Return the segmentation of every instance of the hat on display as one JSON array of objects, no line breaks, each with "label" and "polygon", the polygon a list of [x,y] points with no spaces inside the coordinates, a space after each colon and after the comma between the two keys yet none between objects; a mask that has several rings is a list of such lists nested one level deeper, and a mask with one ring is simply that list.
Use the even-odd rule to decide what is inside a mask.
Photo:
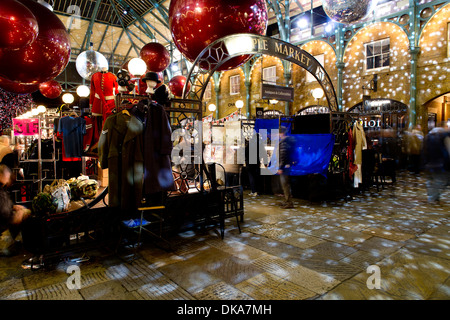
[{"label": "hat on display", "polygon": [[151,81],[155,81],[157,83],[161,83],[161,81],[160,81],[157,73],[155,72],[150,72],[146,73],[145,77],[141,79],[144,81],[150,80]]}]

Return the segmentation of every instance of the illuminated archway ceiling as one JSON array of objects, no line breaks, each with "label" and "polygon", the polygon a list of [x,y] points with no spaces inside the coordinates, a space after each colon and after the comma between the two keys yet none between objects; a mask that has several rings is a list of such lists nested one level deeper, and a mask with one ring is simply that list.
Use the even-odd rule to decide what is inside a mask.
[{"label": "illuminated archway ceiling", "polygon": [[[171,0],[44,0],[53,5],[53,9],[70,32],[72,44],[72,61],[74,61],[80,52],[90,49],[88,44],[92,43],[93,49],[102,53],[115,65],[120,65],[128,59],[138,56],[139,50],[146,44],[155,40],[164,45],[170,50],[171,37],[168,20],[168,10]],[[311,9],[311,0],[289,0],[290,16],[292,17]],[[284,5],[287,0],[267,0],[269,11],[269,26],[272,26],[272,30],[277,28],[274,12],[271,8],[271,4],[277,5],[284,16]],[[313,0],[313,8],[321,6],[321,0]]]}]

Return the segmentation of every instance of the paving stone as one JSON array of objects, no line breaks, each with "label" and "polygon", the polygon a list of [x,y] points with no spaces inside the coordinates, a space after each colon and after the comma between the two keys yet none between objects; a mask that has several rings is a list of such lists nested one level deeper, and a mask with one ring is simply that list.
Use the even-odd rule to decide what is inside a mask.
[{"label": "paving stone", "polygon": [[118,281],[108,281],[102,283],[89,286],[85,288],[80,288],[80,293],[84,300],[133,300],[136,298]]},{"label": "paving stone", "polygon": [[288,280],[293,283],[300,285],[305,288],[319,294],[326,292],[329,289],[340,283],[338,281],[331,277],[317,272],[292,262],[286,261],[286,260],[271,256],[265,256],[252,262],[262,269],[281,278]]},{"label": "paving stone", "polygon": [[217,261],[205,264],[204,269],[215,276],[230,284],[235,284],[243,281],[256,275],[261,273],[263,271],[256,267],[248,261],[231,256],[230,258],[224,259]]},{"label": "paving stone", "polygon": [[254,300],[251,297],[225,282],[219,282],[207,287],[200,291],[194,294],[194,297],[199,300]]},{"label": "paving stone", "polygon": [[78,289],[69,289],[66,283],[60,283],[58,284],[54,284],[44,287],[36,289],[26,291],[26,295],[29,300],[84,300],[80,293]]},{"label": "paving stone", "polygon": [[389,255],[398,250],[406,243],[386,239],[377,237],[373,237],[359,244],[354,247],[356,249],[365,251],[370,253],[374,255],[385,256]]},{"label": "paving stone", "polygon": [[331,259],[323,258],[311,258],[304,255],[298,263],[303,266],[322,274],[326,275],[340,282],[342,282],[352,277],[361,271],[361,268],[356,266],[339,261]]},{"label": "paving stone", "polygon": [[384,258],[384,256],[379,254],[378,252],[368,252],[360,250],[359,250],[347,256],[341,260],[343,262],[347,264],[353,265],[362,269],[366,269],[369,266],[374,264],[378,262]]},{"label": "paving stone", "polygon": [[405,248],[411,251],[431,256],[434,256],[447,259],[450,259],[450,237],[445,235],[429,234],[424,234],[419,237],[409,240],[405,242]]},{"label": "paving stone", "polygon": [[215,240],[208,241],[208,244],[225,252],[236,257],[246,260],[253,260],[267,254],[267,253],[263,251],[235,240],[231,240],[227,239],[223,240],[219,240],[215,239]]},{"label": "paving stone", "polygon": [[22,281],[21,279],[9,279],[11,280],[2,281],[0,284],[0,300],[27,300],[27,294]]},{"label": "paving stone", "polygon": [[182,288],[191,294],[200,290],[210,285],[221,281],[221,279],[215,276],[204,269],[204,265],[197,262],[187,261],[183,261],[181,262],[175,263],[161,267],[159,270],[164,274],[164,276],[170,279],[177,284]]},{"label": "paving stone", "polygon": [[447,300],[450,296],[444,293],[449,291],[446,287],[442,288],[442,283],[448,280],[448,271],[450,267],[450,262],[444,259],[435,258],[411,252],[405,249],[400,250],[376,264],[380,269],[380,289],[369,289],[367,284],[369,277],[373,274],[364,272],[360,273],[348,281],[336,287],[325,295],[320,298],[325,299],[372,299],[419,300],[427,299],[433,296],[446,296]]},{"label": "paving stone", "polygon": [[135,291],[130,292],[136,300],[194,300],[195,298],[185,290],[173,282],[162,281],[159,279],[154,282],[144,285]]},{"label": "paving stone", "polygon": [[320,238],[336,242],[350,246],[354,246],[365,241],[372,236],[361,232],[357,232],[349,230],[345,230],[340,228],[324,227],[324,228],[317,230],[312,231],[311,234],[319,238]]},{"label": "paving stone", "polygon": [[257,300],[301,300],[311,298],[317,295],[313,292],[300,286],[269,273],[263,273],[236,285],[236,288]]},{"label": "paving stone", "polygon": [[388,230],[384,228],[378,228],[368,227],[361,232],[367,234],[395,241],[405,241],[411,239],[415,237],[415,236],[416,235],[403,233],[392,230]]},{"label": "paving stone", "polygon": [[331,259],[339,260],[357,251],[355,248],[338,243],[326,241],[319,244],[309,248],[308,252],[314,252],[315,255],[319,255]]}]

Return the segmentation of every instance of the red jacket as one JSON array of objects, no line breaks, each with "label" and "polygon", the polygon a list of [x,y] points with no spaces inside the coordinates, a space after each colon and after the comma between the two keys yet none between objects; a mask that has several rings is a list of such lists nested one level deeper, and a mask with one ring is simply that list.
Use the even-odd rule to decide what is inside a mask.
[{"label": "red jacket", "polygon": [[90,104],[92,107],[92,114],[104,114],[102,106],[106,105],[108,100],[114,100],[114,96],[118,93],[118,86],[117,77],[113,74],[109,72],[98,72],[93,74],[91,78]]}]

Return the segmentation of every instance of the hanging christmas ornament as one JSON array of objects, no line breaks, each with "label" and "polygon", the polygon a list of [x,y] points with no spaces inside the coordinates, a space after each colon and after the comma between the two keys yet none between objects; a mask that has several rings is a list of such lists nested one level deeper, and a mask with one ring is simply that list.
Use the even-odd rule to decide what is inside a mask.
[{"label": "hanging christmas ornament", "polygon": [[92,50],[88,50],[79,54],[76,60],[76,67],[77,71],[82,78],[86,80],[90,80],[93,74],[109,68],[109,64],[107,59],[100,53],[96,51]]},{"label": "hanging christmas ornament", "polygon": [[16,0],[24,5],[33,13],[37,20],[39,29],[38,37],[29,45],[19,50],[10,50],[0,49],[0,76],[6,79],[22,84],[37,84],[51,80],[60,74],[68,64],[71,50],[70,37],[64,25],[58,17],[51,11],[37,2],[30,0]]},{"label": "hanging christmas ornament", "polygon": [[8,92],[12,93],[21,94],[32,93],[39,90],[39,84],[32,84],[30,85],[26,84],[22,84],[11,81],[0,76],[0,88],[1,88]]},{"label": "hanging christmas ornament", "polygon": [[59,97],[61,95],[62,91],[62,87],[58,81],[54,80],[50,80],[39,85],[39,89],[43,96],[50,99],[55,99]]},{"label": "hanging christmas ornament", "polygon": [[[185,85],[186,81],[186,77],[179,75],[178,76],[174,76],[169,82],[168,85],[169,89],[175,97],[176,96],[181,97],[183,94],[183,89]],[[189,92],[190,88],[190,87],[189,83],[187,87],[187,92]]]},{"label": "hanging christmas ornament", "polygon": [[[265,35],[268,22],[266,0],[171,0],[169,10],[169,25],[174,43],[178,49],[189,61],[194,62],[203,49],[216,40],[229,35],[239,33],[250,33],[260,35]],[[235,68],[244,63],[251,58],[251,55],[242,55],[234,58],[221,66],[218,70],[227,70]],[[207,69],[211,66],[207,63],[201,65],[202,69]],[[209,61],[214,62],[213,57]]]},{"label": "hanging christmas ornament", "polygon": [[161,44],[156,42],[146,44],[141,50],[140,53],[140,58],[146,63],[148,71],[159,72],[164,71],[170,63],[170,55],[167,49]]},{"label": "hanging christmas ornament", "polygon": [[5,49],[14,50],[22,48],[32,43],[37,38],[39,30],[37,19],[31,11],[25,6],[15,0],[2,0],[0,3],[0,48]]},{"label": "hanging christmas ornament", "polygon": [[325,12],[331,19],[335,21],[340,23],[347,24],[354,23],[364,18],[372,12],[377,3],[377,0],[322,0],[322,5]]}]

